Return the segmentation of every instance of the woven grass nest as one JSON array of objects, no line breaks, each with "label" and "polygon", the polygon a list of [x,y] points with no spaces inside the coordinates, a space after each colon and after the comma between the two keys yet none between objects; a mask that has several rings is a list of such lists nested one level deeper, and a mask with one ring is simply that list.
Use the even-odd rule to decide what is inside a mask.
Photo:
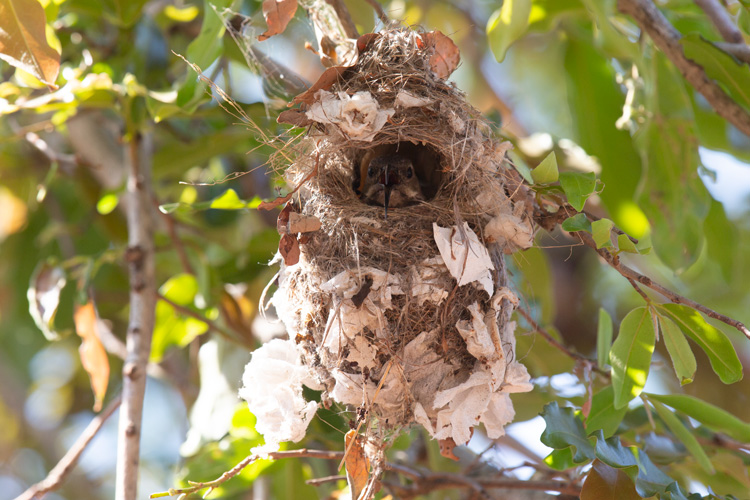
[{"label": "woven grass nest", "polygon": [[[241,394],[247,399],[267,440],[300,440],[318,405],[301,397],[301,384],[321,390],[323,405],[338,402],[354,410],[370,442],[385,445],[398,431],[416,422],[443,444],[449,457],[453,446],[468,443],[474,426],[483,423],[489,438],[499,437],[515,415],[509,393],[531,391],[527,370],[515,357],[514,323],[509,319],[519,300],[509,287],[503,255],[533,245],[532,199],[505,155],[510,146],[493,138],[491,128],[455,87],[446,82],[440,64],[451,55],[444,35],[399,28],[360,38],[358,60],[353,66],[329,69],[318,84],[294,101],[302,105],[281,118],[309,128],[295,145],[295,161],[284,171],[287,182],[296,190],[280,219],[284,235],[278,287],[271,301],[290,334],[287,341],[275,341],[257,351],[247,369]],[[404,207],[387,209],[362,202],[360,191],[368,163],[378,156],[396,154],[410,159],[426,199]],[[290,157],[287,147],[276,160]],[[299,221],[313,224],[300,230]]]}]

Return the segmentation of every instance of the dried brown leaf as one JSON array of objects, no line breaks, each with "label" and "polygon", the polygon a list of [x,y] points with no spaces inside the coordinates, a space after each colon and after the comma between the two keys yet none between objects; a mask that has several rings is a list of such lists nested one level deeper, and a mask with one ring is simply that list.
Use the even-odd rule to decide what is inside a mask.
[{"label": "dried brown leaf", "polygon": [[458,48],[450,38],[439,31],[435,31],[423,34],[426,44],[432,48],[433,53],[429,61],[430,66],[435,75],[443,79],[448,78],[457,67],[460,62],[460,53]]},{"label": "dried brown leaf", "polygon": [[284,123],[293,125],[299,127],[305,127],[311,124],[312,122],[305,114],[305,113],[297,109],[284,110],[286,111],[281,112],[277,118],[277,123]]},{"label": "dried brown leaf", "polygon": [[299,243],[295,235],[286,234],[281,237],[279,244],[279,251],[284,260],[284,262],[288,267],[299,263],[300,253]]},{"label": "dried brown leaf", "polygon": [[108,384],[110,369],[108,358],[97,331],[97,319],[96,312],[93,302],[89,301],[86,305],[76,307],[74,315],[74,321],[77,333],[82,339],[79,353],[83,367],[89,375],[91,385],[95,398],[94,411],[100,412]]},{"label": "dried brown leaf", "polygon": [[343,75],[345,71],[349,69],[348,67],[338,66],[326,69],[315,83],[307,90],[293,99],[291,105],[302,103],[309,105],[313,103],[315,93],[319,90],[327,90],[331,88]]},{"label": "dried brown leaf", "polygon": [[361,434],[358,434],[356,430],[352,429],[345,434],[345,448],[348,450],[345,461],[347,481],[349,485],[352,499],[357,499],[362,491],[367,485],[369,477],[369,461],[366,456],[364,447],[365,439]]},{"label": "dried brown leaf", "polygon": [[38,0],[0,0],[0,58],[9,64],[28,72],[50,87],[57,88],[55,84],[60,64],[60,54],[47,43],[46,32],[46,21],[43,7]]},{"label": "dried brown leaf", "polygon": [[283,33],[289,23],[294,16],[297,9],[297,0],[263,0],[262,9],[268,28],[265,32],[258,36],[258,41],[263,41],[275,35]]},{"label": "dried brown leaf", "polygon": [[290,215],[288,227],[288,231],[291,233],[298,233],[313,232],[319,230],[321,227],[321,222],[319,218],[314,216],[307,216],[292,212]]}]

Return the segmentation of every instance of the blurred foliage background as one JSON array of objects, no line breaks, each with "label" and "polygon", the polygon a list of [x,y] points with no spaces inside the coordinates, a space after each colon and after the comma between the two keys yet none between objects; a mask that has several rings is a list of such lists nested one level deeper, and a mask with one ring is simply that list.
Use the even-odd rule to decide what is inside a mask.
[{"label": "blurred foliage background", "polygon": [[[140,496],[167,489],[183,479],[207,480],[229,469],[261,441],[253,427],[253,418],[236,397],[243,366],[259,343],[284,333],[282,327],[258,315],[259,296],[276,271],[267,265],[277,248],[276,213],[255,210],[260,200],[274,197],[283,184],[264,169],[274,136],[294,134],[274,121],[288,100],[318,78],[324,67],[304,43],[316,44],[312,26],[301,8],[284,34],[259,43],[255,39],[265,28],[258,1],[86,0],[42,0],[50,45],[62,54],[55,92],[27,73],[0,61],[0,492],[0,499],[14,498],[47,473],[90,420],[95,400],[79,355],[74,310],[91,299],[97,308],[97,327],[111,367],[105,404],[119,391],[128,306],[128,281],[124,258],[127,234],[123,205],[130,133],[140,134],[151,165],[159,295],[145,407]],[[461,49],[462,63],[451,79],[515,146],[513,161],[532,168],[553,150],[563,171],[595,172],[606,187],[586,205],[637,238],[650,237],[655,251],[627,259],[631,266],[684,295],[744,322],[750,321],[750,224],[750,138],[721,118],[611,0],[540,0],[505,3],[528,8],[523,22],[505,25],[501,1],[395,1],[382,3],[389,17],[449,35]],[[642,301],[627,281],[562,231],[538,236],[536,247],[512,257],[515,286],[538,321],[574,350],[595,358],[598,309],[603,307],[617,322]],[[538,415],[548,401],[581,408],[589,376],[520,321],[518,352],[534,378],[535,392],[513,396],[518,422],[494,445],[477,434],[457,465],[439,456],[437,445],[416,429],[395,444],[391,458],[445,472],[492,473],[527,462],[538,463],[550,450],[538,441],[544,425]],[[689,491],[750,498],[747,452],[717,448],[710,452],[717,473],[705,474],[676,435],[638,402],[626,414],[618,432],[624,441],[643,448]],[[343,485],[339,482],[312,488],[304,480],[334,474],[334,463],[295,459],[255,464],[211,494],[213,498],[326,498]],[[741,107],[749,109],[750,70],[709,43],[721,38],[702,10],[689,0],[664,0],[658,6],[680,32],[697,60],[718,65],[715,77]],[[647,391],[690,394],[746,419],[750,382],[722,383],[700,349],[693,348],[699,365],[694,382],[680,386],[663,345],[658,343]],[[113,497],[116,418],[109,420],[64,486],[47,498],[103,499]],[[321,410],[301,446],[341,450],[351,413]],[[199,66],[252,119],[252,125],[227,111],[177,53]],[[380,27],[371,5],[361,0],[345,1],[361,34]],[[750,33],[750,9],[740,1],[726,6],[747,40]],[[743,365],[750,363],[750,343],[738,333],[717,324],[734,342]],[[523,466],[512,473],[522,478],[547,474]],[[461,492],[439,492],[433,498],[461,498]]]}]

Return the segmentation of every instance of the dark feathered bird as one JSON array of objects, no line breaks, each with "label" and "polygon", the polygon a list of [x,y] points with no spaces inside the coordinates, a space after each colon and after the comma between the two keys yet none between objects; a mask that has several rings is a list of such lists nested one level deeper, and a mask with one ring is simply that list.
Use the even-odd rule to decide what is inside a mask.
[{"label": "dark feathered bird", "polygon": [[370,163],[364,180],[361,199],[366,203],[385,207],[385,216],[387,220],[388,207],[394,208],[412,205],[425,199],[411,159],[397,154],[376,157]]}]

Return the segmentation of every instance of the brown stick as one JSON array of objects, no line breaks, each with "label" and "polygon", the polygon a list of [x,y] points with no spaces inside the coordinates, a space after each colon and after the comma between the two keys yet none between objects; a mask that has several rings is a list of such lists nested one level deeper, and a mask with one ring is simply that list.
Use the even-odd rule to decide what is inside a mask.
[{"label": "brown stick", "polygon": [[61,485],[77,463],[81,455],[88,445],[96,435],[108,419],[120,405],[122,396],[118,396],[108,404],[106,408],[93,418],[81,435],[44,479],[28,488],[24,493],[15,498],[15,500],[29,500],[40,498],[45,494],[56,489]]},{"label": "brown stick", "polygon": [[374,10],[380,21],[385,25],[390,21],[384,9],[380,3],[376,0],[365,0]]},{"label": "brown stick", "polygon": [[720,88],[716,82],[708,78],[703,68],[693,61],[686,58],[680,43],[681,34],[674,28],[656,7],[651,0],[618,0],[618,8],[620,12],[632,16],[640,27],[644,31],[650,36],[656,45],[675,65],[690,84],[705,97],[718,114],[735,126],[746,135],[750,136],[750,115]]},{"label": "brown stick", "polygon": [[735,328],[750,340],[750,330],[741,322],[719,313],[705,306],[668,289],[660,284],[655,282],[650,278],[639,273],[625,265],[620,261],[619,257],[614,255],[604,248],[597,249],[592,236],[584,231],[574,233],[579,238],[581,242],[595,250],[606,262],[623,276],[628,279],[641,284],[655,291],[675,304],[681,304],[686,305],[702,313],[711,318],[715,319]]},{"label": "brown stick", "polygon": [[734,23],[730,15],[721,3],[717,0],[694,0],[697,5],[704,11],[721,35],[724,40],[730,43],[744,43],[744,39],[742,33]]},{"label": "brown stick", "polygon": [[128,246],[125,257],[129,268],[130,292],[130,309],[126,343],[127,352],[123,368],[123,399],[119,422],[116,476],[116,500],[135,500],[137,493],[142,414],[148,361],[155,318],[155,283],[154,248],[151,219],[151,197],[149,193],[150,173],[150,137],[136,132],[129,144],[129,170],[127,186],[129,201],[127,206]]}]

